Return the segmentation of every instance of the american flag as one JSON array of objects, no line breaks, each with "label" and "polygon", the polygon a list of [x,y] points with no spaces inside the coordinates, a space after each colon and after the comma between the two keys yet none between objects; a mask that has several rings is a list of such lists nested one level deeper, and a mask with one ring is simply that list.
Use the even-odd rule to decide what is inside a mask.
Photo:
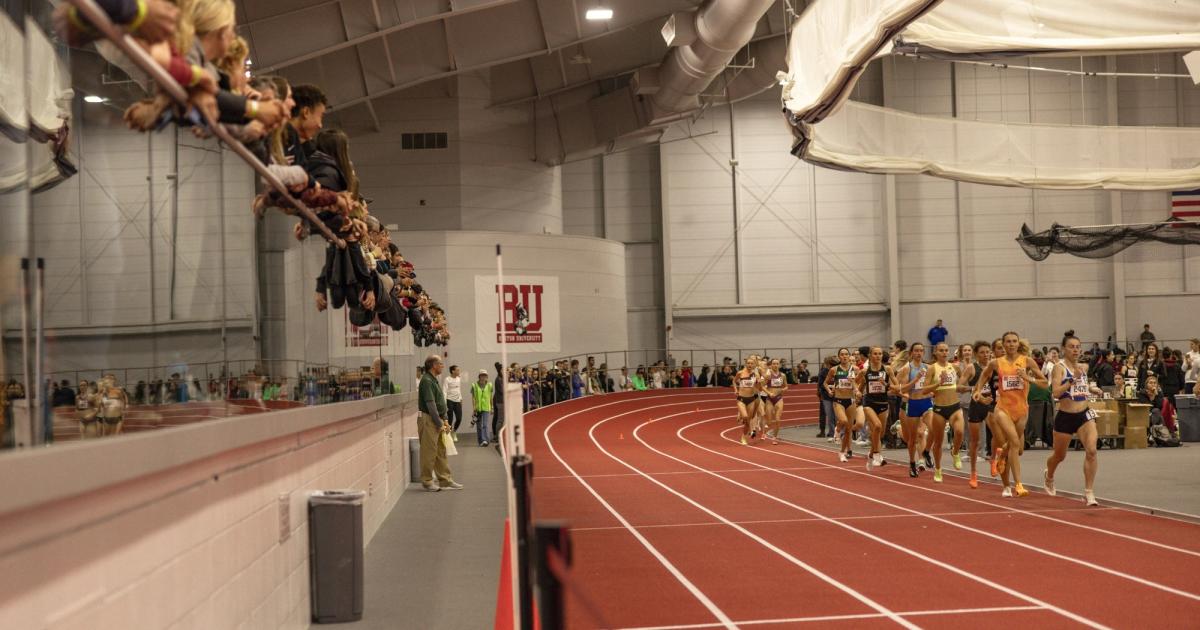
[{"label": "american flag", "polygon": [[1171,207],[1172,217],[1194,221],[1200,221],[1200,189],[1186,191],[1176,191],[1172,192],[1172,200]]}]

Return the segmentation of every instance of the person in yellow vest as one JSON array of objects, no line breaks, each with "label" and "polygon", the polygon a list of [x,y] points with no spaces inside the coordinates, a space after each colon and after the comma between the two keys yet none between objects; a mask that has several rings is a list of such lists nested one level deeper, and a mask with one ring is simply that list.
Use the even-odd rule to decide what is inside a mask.
[{"label": "person in yellow vest", "polygon": [[493,384],[489,382],[487,371],[481,369],[476,382],[472,384],[471,391],[473,406],[473,413],[479,446],[489,446],[489,431],[493,410],[493,396],[495,391]]}]

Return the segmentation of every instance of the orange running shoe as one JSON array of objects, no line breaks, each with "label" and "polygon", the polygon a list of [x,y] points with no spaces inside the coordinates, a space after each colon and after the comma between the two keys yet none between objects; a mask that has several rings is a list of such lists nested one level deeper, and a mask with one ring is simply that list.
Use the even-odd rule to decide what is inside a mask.
[{"label": "orange running shoe", "polygon": [[969,482],[969,486],[973,489],[978,488],[978,480],[976,472],[972,472],[970,478]]},{"label": "orange running shoe", "polygon": [[994,457],[993,458],[993,465],[997,472],[997,474],[1003,474],[1006,467],[1006,463],[1005,459],[1006,449],[998,448]]},{"label": "orange running shoe", "polygon": [[1015,483],[1015,495],[1018,497],[1023,497],[1028,495],[1029,491],[1020,483]]}]

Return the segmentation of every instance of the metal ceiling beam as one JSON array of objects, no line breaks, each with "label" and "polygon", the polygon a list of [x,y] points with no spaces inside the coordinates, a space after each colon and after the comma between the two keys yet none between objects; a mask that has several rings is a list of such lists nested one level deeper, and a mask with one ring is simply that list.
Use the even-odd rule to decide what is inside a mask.
[{"label": "metal ceiling beam", "polygon": [[[390,45],[385,37],[382,41],[388,66],[391,85],[395,85],[396,81],[395,67],[390,50]],[[371,0],[376,30],[382,30],[382,20],[381,13],[379,9],[378,0]]]},{"label": "metal ceiling beam", "polygon": [[498,65],[554,53],[560,50],[636,28],[651,22],[665,21],[670,15],[660,15],[641,22],[634,23],[615,29],[580,38],[549,49],[544,49],[520,54],[467,67],[458,67],[453,70],[433,74],[396,85],[372,94],[341,103],[332,104],[332,109],[341,109],[362,103],[366,101],[409,89],[427,82],[452,77],[461,73],[488,69]]},{"label": "metal ceiling beam", "polygon": [[499,7],[515,3],[520,0],[493,0],[486,3],[424,17],[405,22],[368,34],[287,59],[279,61],[264,67],[260,72],[274,72],[281,68],[324,56],[352,46],[357,46],[417,26],[445,20],[458,16]]},{"label": "metal ceiling beam", "polygon": [[[370,88],[360,47],[356,45],[354,49],[360,72],[360,78],[364,94],[370,93]],[[343,25],[344,36],[349,40],[350,38],[350,32],[344,9],[344,3],[339,0],[337,3],[338,13]],[[378,133],[381,129],[377,115],[372,105],[368,102],[368,108],[373,124],[373,130]]]}]

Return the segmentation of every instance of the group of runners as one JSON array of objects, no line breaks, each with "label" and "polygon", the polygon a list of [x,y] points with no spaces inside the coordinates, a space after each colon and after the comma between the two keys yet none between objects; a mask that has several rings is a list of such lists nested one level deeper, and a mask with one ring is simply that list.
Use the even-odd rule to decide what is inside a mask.
[{"label": "group of runners", "polygon": [[[968,484],[973,490],[979,487],[977,467],[980,454],[982,426],[987,426],[992,437],[988,450],[991,476],[1001,478],[1003,497],[1023,497],[1029,493],[1020,480],[1030,384],[1050,389],[1058,403],[1054,426],[1054,445],[1043,472],[1043,486],[1048,494],[1055,495],[1054,473],[1065,458],[1072,440],[1077,438],[1084,449],[1085,504],[1096,505],[1093,486],[1097,468],[1095,414],[1089,409],[1088,399],[1104,393],[1087,379],[1087,365],[1081,362],[1081,340],[1070,335],[1063,340],[1064,357],[1053,364],[1048,377],[1032,358],[1029,344],[1014,332],[1006,332],[999,339],[960,345],[955,357],[946,343],[935,344],[926,359],[927,347],[921,341],[887,354],[881,346],[872,347],[867,356],[856,361],[848,348],[838,350],[837,364],[829,368],[821,386],[829,395],[840,438],[839,461],[848,463],[853,457],[853,436],[866,424],[869,435],[868,470],[887,464],[881,452],[882,437],[896,414],[909,455],[909,476],[917,479],[924,470],[933,469],[933,482],[942,483],[943,445],[948,433],[953,468],[962,470],[964,437],[970,474]],[[748,357],[734,380],[742,445],[759,438],[777,445],[786,384],[777,360],[765,361],[757,355]]]}]

